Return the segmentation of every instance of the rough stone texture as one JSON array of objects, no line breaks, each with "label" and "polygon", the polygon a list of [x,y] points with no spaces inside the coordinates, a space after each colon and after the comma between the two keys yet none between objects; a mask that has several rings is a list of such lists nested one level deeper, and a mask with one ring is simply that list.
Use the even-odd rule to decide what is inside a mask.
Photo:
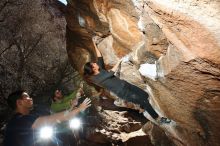
[{"label": "rough stone texture", "polygon": [[131,145],[136,142],[141,146],[148,146],[152,145],[149,136],[144,133],[141,129],[142,125],[146,122],[146,120],[142,115],[137,112],[132,110],[126,112],[126,108],[121,108],[114,105],[112,100],[113,99],[92,97],[94,106],[88,110],[90,111],[85,115],[83,131],[84,138],[82,138],[83,143],[81,144],[82,146],[87,145],[89,144],[86,143],[90,142],[95,145],[121,145],[119,146],[127,145]]},{"label": "rough stone texture", "polygon": [[156,126],[151,123],[149,123],[149,122],[145,124],[142,128],[144,132],[151,136],[151,140],[154,146],[155,145],[159,145],[172,146],[176,145],[171,141],[177,140],[175,138],[171,137],[169,138],[165,133],[160,127]]},{"label": "rough stone texture", "polygon": [[[84,62],[95,59],[94,50],[91,41],[92,36],[98,36],[101,38],[97,45],[103,54],[107,67],[111,67],[122,57],[126,55],[130,55],[130,61],[122,63],[120,77],[131,82],[147,91],[151,96],[150,100],[159,114],[171,118],[177,123],[168,127],[163,127],[155,131],[159,133],[162,129],[170,140],[176,145],[188,145],[192,146],[199,145],[207,145],[217,146],[220,142],[219,126],[220,118],[220,53],[220,0],[203,0],[199,1],[193,0],[114,0],[95,0],[91,1],[83,0],[71,0],[67,7],[66,17],[68,30],[67,39],[67,47],[68,53],[74,67],[81,72]],[[138,70],[141,63],[155,63],[156,60],[158,76],[156,82],[147,77],[143,77],[132,69]],[[151,133],[151,139],[156,141],[160,140],[155,134]],[[164,134],[158,137],[164,138]]]},{"label": "rough stone texture", "polygon": [[[51,6],[52,2],[47,1],[29,0],[20,0],[16,1],[12,0],[2,0],[0,4],[1,8],[0,17],[1,21],[0,22],[1,31],[0,36],[0,55],[1,59],[0,64],[0,72],[1,76],[0,81],[0,96],[6,98],[9,93],[20,88],[28,90],[31,95],[37,95],[54,90],[60,85],[64,88],[72,88],[68,82],[70,76],[73,76],[74,72],[68,64],[68,58],[66,54],[65,35],[65,28],[66,22],[63,14],[56,8]],[[69,73],[73,73],[72,75],[66,75]],[[65,87],[65,81],[68,85]]]}]

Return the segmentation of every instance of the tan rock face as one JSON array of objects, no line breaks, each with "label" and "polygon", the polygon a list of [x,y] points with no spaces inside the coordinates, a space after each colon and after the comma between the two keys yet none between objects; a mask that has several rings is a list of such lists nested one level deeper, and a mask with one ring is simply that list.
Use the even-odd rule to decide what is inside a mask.
[{"label": "tan rock face", "polygon": [[[175,0],[124,0],[120,1],[114,0],[98,0],[88,1],[86,0],[76,1],[71,0],[67,8],[66,18],[67,22],[67,48],[70,59],[73,65],[77,70],[82,71],[83,64],[89,60],[95,60],[95,54],[91,41],[92,36],[100,36],[98,47],[102,53],[107,67],[111,67],[122,57],[129,55],[127,62],[123,62],[120,69],[120,77],[142,88],[150,94],[150,100],[160,115],[168,117],[176,122],[176,126],[161,128],[167,135],[167,137],[177,145],[188,145],[192,146],[199,145],[210,145],[214,146],[220,143],[219,125],[220,119],[220,28],[220,1],[216,0],[204,0],[200,1],[182,0],[177,1]],[[139,66],[144,63],[156,63],[156,68],[157,76],[155,81],[138,72]],[[151,139],[156,141],[161,139],[155,138],[157,134],[151,133]],[[161,130],[155,129],[156,133]],[[162,139],[165,135],[160,135]]]},{"label": "tan rock face", "polygon": [[[99,98],[93,97],[93,104],[96,108],[90,109],[88,113],[86,115],[84,121],[85,121],[84,130],[84,134],[85,138],[82,140],[89,140],[89,144],[81,144],[84,145],[91,145],[93,142],[95,146],[100,145],[130,145],[132,146],[132,144],[138,141],[138,145],[142,146],[146,146],[146,144],[150,146],[152,145],[149,136],[141,130],[142,125],[147,121],[142,115],[136,112],[132,111],[131,112],[125,111],[125,108],[121,108],[116,106],[113,104],[113,100],[108,98]],[[94,102],[95,100],[99,100],[99,102]]]},{"label": "tan rock face", "polygon": [[131,51],[133,50],[135,45],[139,43],[141,40],[141,34],[137,27],[137,24],[135,20],[132,20],[129,15],[126,15],[125,12],[121,11],[118,9],[113,8],[108,12],[107,16],[109,24],[110,31],[113,36],[124,48],[128,49],[128,53],[130,49]]},{"label": "tan rock face", "polygon": [[[216,2],[207,2],[206,7],[202,7],[200,3],[194,3],[195,6],[193,8],[193,2],[181,2],[177,3],[170,1],[167,2],[168,4],[161,3],[157,1],[148,1],[146,10],[150,12],[150,15],[155,22],[162,27],[162,30],[171,42],[176,46],[178,46],[185,55],[187,60],[192,59],[198,56],[198,57],[211,60],[213,62],[219,64],[219,41],[218,36],[219,38],[219,33],[213,32],[214,26],[219,25],[220,20],[218,16],[203,16],[207,14],[201,15],[196,11],[201,10],[205,13],[206,8],[213,7],[213,5],[220,5]],[[169,9],[172,2],[175,7],[176,4],[177,9]],[[208,26],[209,22],[208,21],[213,21],[212,27]],[[202,17],[204,18],[206,22],[203,20],[201,20],[197,17]],[[190,12],[186,12],[188,7]],[[220,12],[216,12],[218,15]],[[198,7],[201,6],[201,8]],[[195,15],[198,14],[198,16]],[[203,3],[205,2],[200,2]],[[182,9],[181,7],[182,4]]]}]

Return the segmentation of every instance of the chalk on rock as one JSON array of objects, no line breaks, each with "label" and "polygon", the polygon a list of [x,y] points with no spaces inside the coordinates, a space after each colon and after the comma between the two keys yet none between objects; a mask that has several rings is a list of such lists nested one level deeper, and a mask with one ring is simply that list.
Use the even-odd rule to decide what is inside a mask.
[{"label": "chalk on rock", "polygon": [[144,63],[146,64],[141,64],[139,69],[139,73],[140,72],[142,76],[144,76],[148,78],[150,78],[154,80],[156,80],[157,77],[156,64],[152,64]]},{"label": "chalk on rock", "polygon": [[123,63],[129,62],[130,60],[130,55],[125,55],[127,56],[122,57],[122,59],[121,59]]},{"label": "chalk on rock", "polygon": [[85,27],[86,23],[85,19],[79,15],[78,16],[79,25],[82,27]]}]

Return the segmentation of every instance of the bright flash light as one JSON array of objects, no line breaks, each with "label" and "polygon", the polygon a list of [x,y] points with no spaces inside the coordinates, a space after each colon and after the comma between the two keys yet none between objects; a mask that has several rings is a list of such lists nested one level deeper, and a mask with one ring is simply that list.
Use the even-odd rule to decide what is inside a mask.
[{"label": "bright flash light", "polygon": [[75,118],[71,120],[70,119],[69,125],[70,123],[70,128],[77,129],[79,129],[81,125],[81,123],[80,119],[76,118]]},{"label": "bright flash light", "polygon": [[67,5],[67,0],[58,0],[61,2],[66,5]]},{"label": "bright flash light", "polygon": [[50,127],[44,127],[40,129],[40,138],[45,139],[50,139],[52,137],[53,133],[53,129]]}]

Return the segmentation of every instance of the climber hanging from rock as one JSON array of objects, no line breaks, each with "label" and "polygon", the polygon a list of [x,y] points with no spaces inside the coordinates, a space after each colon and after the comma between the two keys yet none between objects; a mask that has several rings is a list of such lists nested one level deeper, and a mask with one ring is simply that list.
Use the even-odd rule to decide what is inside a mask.
[{"label": "climber hanging from rock", "polygon": [[135,86],[128,82],[119,78],[114,75],[118,67],[121,63],[122,59],[109,71],[106,70],[101,52],[97,49],[96,42],[97,40],[94,36],[92,40],[95,50],[96,54],[98,58],[97,64],[96,62],[87,62],[84,66],[84,77],[87,81],[88,82],[93,84],[96,86],[106,89],[110,91],[120,98],[129,102],[136,104],[141,106],[139,107],[145,110],[144,114],[148,119],[154,123],[159,124],[168,123],[172,122],[168,118],[160,117],[156,112],[151,105],[148,100],[149,94],[144,91],[136,86]]}]

